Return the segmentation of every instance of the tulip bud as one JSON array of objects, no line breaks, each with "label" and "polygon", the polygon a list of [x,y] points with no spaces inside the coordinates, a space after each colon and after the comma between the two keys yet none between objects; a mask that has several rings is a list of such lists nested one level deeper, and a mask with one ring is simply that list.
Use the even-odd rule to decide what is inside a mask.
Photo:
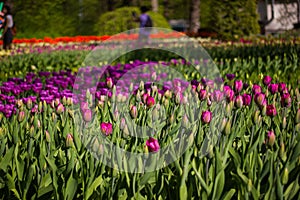
[{"label": "tulip bud", "polygon": [[128,136],[129,134],[128,126],[126,124],[123,131],[124,136]]},{"label": "tulip bud", "polygon": [[130,111],[131,117],[134,119],[138,118],[137,117],[137,110],[136,106],[131,106]]},{"label": "tulip bud", "polygon": [[201,89],[199,93],[199,98],[201,101],[205,100],[205,99],[207,96],[207,91],[203,89]]},{"label": "tulip bud", "polygon": [[287,184],[289,177],[289,173],[288,168],[285,168],[282,175],[282,183],[283,185]]},{"label": "tulip bud", "polygon": [[298,109],[296,115],[296,124],[299,123],[300,123],[300,109]]},{"label": "tulip bud", "polygon": [[287,124],[286,117],[283,117],[282,126],[283,129],[285,129]]},{"label": "tulip bud", "polygon": [[220,129],[221,133],[222,132],[224,131],[227,123],[227,119],[225,117],[222,121]]},{"label": "tulip bud", "polygon": [[30,128],[29,133],[30,133],[30,137],[34,137],[34,132],[35,130],[33,124]]},{"label": "tulip bud", "polygon": [[169,119],[170,124],[172,124],[174,121],[174,114],[171,114],[170,118]]},{"label": "tulip bud", "polygon": [[27,109],[31,109],[33,104],[32,105],[32,100],[30,98],[27,100],[26,107],[27,105]]},{"label": "tulip bud", "polygon": [[225,135],[229,135],[231,132],[231,120],[228,120],[226,124],[224,132],[225,132]]},{"label": "tulip bud", "polygon": [[265,116],[266,114],[267,106],[265,104],[262,109],[262,113],[261,111],[262,116]]},{"label": "tulip bud", "polygon": [[67,100],[67,105],[71,106],[73,103],[73,99],[70,97],[68,97]]},{"label": "tulip bud", "polygon": [[56,114],[61,114],[64,110],[64,108],[63,104],[60,103],[57,107],[56,111],[58,113]]},{"label": "tulip bud", "polygon": [[18,120],[20,124],[24,119],[25,117],[25,112],[24,111],[20,111],[18,115]]},{"label": "tulip bud", "polygon": [[121,118],[120,127],[121,131],[122,130],[125,128],[126,122],[125,118]]},{"label": "tulip bud", "polygon": [[142,80],[139,85],[139,90],[144,90],[144,82]]},{"label": "tulip bud", "polygon": [[83,119],[85,122],[90,122],[92,119],[92,111],[89,109],[84,110],[82,111]]},{"label": "tulip bud", "polygon": [[52,121],[55,121],[57,116],[56,115],[53,111],[52,116]]},{"label": "tulip bud", "polygon": [[57,97],[54,101],[54,105],[57,106],[60,104],[60,101]]},{"label": "tulip bud", "polygon": [[185,113],[182,120],[182,124],[184,128],[189,128],[189,120],[186,114]]},{"label": "tulip bud", "polygon": [[134,87],[133,88],[133,83],[130,83],[129,89],[129,93],[131,93],[132,92]]},{"label": "tulip bud", "polygon": [[232,108],[230,103],[226,105],[226,113],[229,117],[231,114]]},{"label": "tulip bud", "polygon": [[285,146],[283,142],[282,142],[280,146],[280,150],[279,154],[281,159],[284,161],[286,161],[287,155],[286,157]]},{"label": "tulip bud", "polygon": [[5,135],[4,136],[4,131],[2,127],[0,127],[0,139],[2,139]]},{"label": "tulip bud", "polygon": [[51,138],[49,132],[46,130],[45,133],[46,140],[49,144],[51,140]]},{"label": "tulip bud", "polygon": [[269,146],[273,146],[275,142],[275,135],[273,131],[269,131],[267,136],[268,138],[268,144]]},{"label": "tulip bud", "polygon": [[247,188],[248,192],[251,192],[252,190],[252,180],[250,178],[248,179]]},{"label": "tulip bud", "polygon": [[62,100],[62,104],[65,105],[67,104],[67,100],[65,96],[63,96]]},{"label": "tulip bud", "polygon": [[111,89],[113,86],[113,81],[111,77],[107,77],[106,79],[106,83],[107,87]]},{"label": "tulip bud", "polygon": [[238,108],[241,108],[243,105],[243,99],[241,95],[238,95],[235,100],[235,103]]},{"label": "tulip bud", "polygon": [[298,123],[295,128],[295,129],[299,134],[300,132],[300,123]]},{"label": "tulip bud", "polygon": [[73,142],[73,138],[72,134],[68,133],[70,134],[67,134],[66,143],[66,147],[71,147],[75,144]]},{"label": "tulip bud", "polygon": [[19,108],[23,106],[23,101],[21,100],[17,100],[16,103],[18,107]]}]

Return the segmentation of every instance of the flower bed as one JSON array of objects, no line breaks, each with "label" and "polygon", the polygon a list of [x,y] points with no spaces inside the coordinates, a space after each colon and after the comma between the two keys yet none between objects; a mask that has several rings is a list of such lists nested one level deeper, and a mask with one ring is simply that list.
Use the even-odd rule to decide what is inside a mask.
[{"label": "flower bed", "polygon": [[[143,62],[121,63],[101,69],[94,67],[83,68],[75,73],[70,71],[28,73],[24,78],[10,78],[1,85],[0,165],[0,198],[68,198],[72,199],[117,198],[163,198],[199,199],[210,198],[214,199],[247,198],[295,198],[299,194],[300,146],[300,96],[296,76],[284,84],[279,77],[272,77],[265,74],[259,77],[253,73],[250,80],[243,78],[249,76],[246,71],[241,72],[238,64],[232,66],[234,73],[230,73],[225,64],[222,68],[227,74],[214,80],[199,76],[192,68],[192,63],[179,60],[161,62],[153,61]],[[142,154],[146,157],[130,157],[113,147],[118,147],[130,153]],[[181,77],[171,70],[166,73],[166,66],[188,75]],[[136,68],[142,65],[146,67],[146,71]],[[255,68],[248,63],[249,70]]]}]

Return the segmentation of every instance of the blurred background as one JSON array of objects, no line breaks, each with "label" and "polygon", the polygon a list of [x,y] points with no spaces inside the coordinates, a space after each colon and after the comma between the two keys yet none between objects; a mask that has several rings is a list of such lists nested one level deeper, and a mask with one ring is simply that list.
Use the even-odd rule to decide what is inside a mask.
[{"label": "blurred background", "polygon": [[262,34],[274,34],[283,33],[299,28],[300,8],[299,9],[300,0],[234,0],[230,1],[218,0],[45,0],[41,1],[35,0],[6,0],[5,3],[11,7],[18,32],[17,38],[36,38],[66,36],[85,35],[98,35],[115,34],[130,29],[138,27],[138,23],[133,21],[132,12],[140,13],[139,6],[147,6],[150,10],[149,15],[153,18],[154,26],[169,28],[186,33],[193,36],[210,37],[217,37],[223,39],[231,39],[239,38],[244,36]]}]

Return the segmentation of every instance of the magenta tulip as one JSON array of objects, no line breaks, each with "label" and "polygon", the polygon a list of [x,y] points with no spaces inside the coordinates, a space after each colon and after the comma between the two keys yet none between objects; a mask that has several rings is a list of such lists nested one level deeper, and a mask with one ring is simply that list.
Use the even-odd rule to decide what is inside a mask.
[{"label": "magenta tulip", "polygon": [[273,79],[269,76],[265,76],[263,80],[264,85],[268,86],[271,82],[272,80]]},{"label": "magenta tulip", "polygon": [[146,141],[146,145],[150,153],[151,152],[155,152],[159,151],[160,147],[159,143],[157,142],[159,141],[151,137]]},{"label": "magenta tulip", "polygon": [[201,117],[202,122],[206,123],[206,124],[210,123],[210,122],[212,118],[212,113],[209,111],[203,111]]},{"label": "magenta tulip", "polygon": [[108,122],[109,123],[103,122],[100,124],[100,128],[102,133],[103,134],[107,136],[111,134],[112,134],[113,129],[112,128],[112,124]]},{"label": "magenta tulip", "polygon": [[241,91],[243,88],[243,84],[242,80],[236,80],[234,83],[234,88],[237,93],[241,92]]},{"label": "magenta tulip", "polygon": [[266,111],[267,116],[271,116],[272,117],[276,115],[277,113],[276,107],[272,104],[268,105],[267,104]]}]

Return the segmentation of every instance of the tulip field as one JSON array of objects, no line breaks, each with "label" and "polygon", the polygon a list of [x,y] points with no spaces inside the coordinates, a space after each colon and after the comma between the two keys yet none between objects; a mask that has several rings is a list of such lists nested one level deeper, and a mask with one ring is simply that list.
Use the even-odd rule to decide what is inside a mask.
[{"label": "tulip field", "polygon": [[[170,53],[142,51],[128,53],[128,56],[117,59],[110,63],[103,62],[105,67],[87,66],[83,68],[82,64],[94,48],[101,44],[102,38],[96,38],[94,42],[87,41],[44,44],[28,44],[20,42],[17,50],[4,54],[1,58],[0,85],[0,199],[227,199],[298,199],[300,194],[300,51],[298,41],[260,42],[249,41],[232,44],[218,44],[214,42],[206,42],[204,47],[219,71],[213,77],[204,76],[198,68],[209,66],[209,60],[187,60],[180,56]],[[170,45],[177,46],[176,42],[164,38],[159,41],[165,46]]]}]

